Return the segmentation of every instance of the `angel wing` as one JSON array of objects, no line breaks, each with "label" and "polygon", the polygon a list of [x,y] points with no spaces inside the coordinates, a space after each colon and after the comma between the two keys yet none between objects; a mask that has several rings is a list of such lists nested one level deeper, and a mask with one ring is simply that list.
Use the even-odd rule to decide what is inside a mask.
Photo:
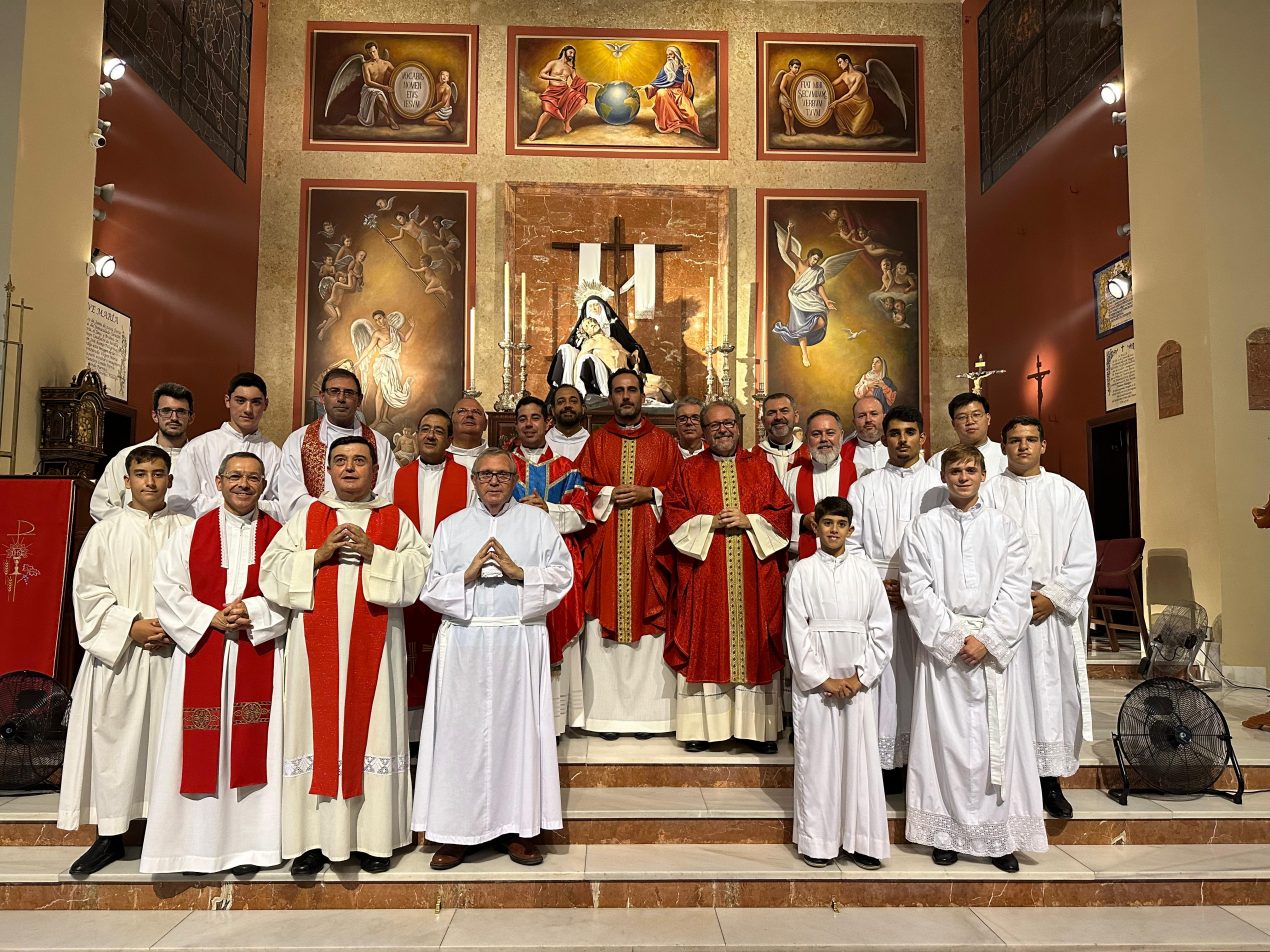
[{"label": "angel wing", "polygon": [[369,320],[362,318],[354,321],[349,329],[358,367],[371,356],[371,344],[376,330]]},{"label": "angel wing", "polygon": [[420,220],[420,206],[416,205],[408,215],[409,220],[418,223]]},{"label": "angel wing", "polygon": [[381,198],[376,201],[377,208],[383,211],[389,211],[392,209],[397,197],[395,194],[386,198]]},{"label": "angel wing", "polygon": [[448,229],[453,227],[455,223],[455,220],[441,219],[439,226],[442,229]]},{"label": "angel wing", "polygon": [[907,129],[907,116],[903,92],[895,76],[887,64],[878,59],[869,59],[865,64],[863,71],[868,77],[870,82],[875,88],[879,89],[887,96],[900,112],[904,122],[905,129]]},{"label": "angel wing", "polygon": [[826,282],[838,274],[859,255],[864,249],[856,249],[830,256],[824,259],[820,265],[824,273],[824,278]]},{"label": "angel wing", "polygon": [[337,270],[345,270],[354,262],[354,255],[350,254],[347,254],[335,260],[335,266]]},{"label": "angel wing", "polygon": [[335,75],[330,86],[324,109],[324,117],[328,116],[330,107],[335,99],[343,92],[356,80],[361,78],[365,57],[359,53],[355,53],[346,59]]},{"label": "angel wing", "polygon": [[788,70],[781,68],[774,78],[770,88],[775,89],[779,89],[782,78],[787,74]]},{"label": "angel wing", "polygon": [[447,85],[449,86],[451,93],[451,106],[455,108],[459,107],[459,93],[457,85],[454,81],[450,81]]},{"label": "angel wing", "polygon": [[[796,237],[790,236],[788,230],[778,222],[774,222],[777,233],[778,247],[782,258],[789,267],[797,274],[798,266],[798,261],[802,256],[802,249],[801,244]],[[796,260],[792,260],[786,252],[786,245],[787,241],[789,245],[789,250]]]},{"label": "angel wing", "polygon": [[324,261],[312,261],[312,265],[313,265],[315,269],[320,271],[324,264]]}]

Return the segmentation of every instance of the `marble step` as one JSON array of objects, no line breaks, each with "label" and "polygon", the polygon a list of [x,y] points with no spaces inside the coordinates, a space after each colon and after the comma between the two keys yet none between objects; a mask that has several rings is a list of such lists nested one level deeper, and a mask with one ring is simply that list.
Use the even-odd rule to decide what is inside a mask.
[{"label": "marble step", "polygon": [[340,910],[114,911],[0,911],[0,952],[86,952],[99,949],[278,952],[336,949],[365,952],[476,952],[531,949],[588,952],[708,952],[779,952],[937,949],[941,952],[990,952],[1096,948],[1103,952],[1178,952],[1270,949],[1270,906],[1208,906],[1157,908],[1009,908],[991,907],[911,909],[860,908],[820,909],[758,908],[678,909],[443,909]]},{"label": "marble step", "polygon": [[865,873],[843,858],[823,869],[808,868],[788,845],[568,845],[548,847],[541,867],[520,867],[494,850],[481,850],[456,869],[439,873],[428,868],[430,851],[399,851],[389,872],[369,876],[352,863],[342,863],[299,881],[283,866],[245,878],[141,875],[135,853],[84,881],[73,880],[67,870],[80,851],[75,847],[0,847],[0,909],[171,909],[408,908],[595,907],[956,906],[1238,905],[1270,903],[1270,846],[1255,844],[1153,845],[1067,845],[1020,857],[1021,873],[1006,876],[983,860],[966,858],[952,867],[935,867],[926,848],[897,846],[882,870]]}]

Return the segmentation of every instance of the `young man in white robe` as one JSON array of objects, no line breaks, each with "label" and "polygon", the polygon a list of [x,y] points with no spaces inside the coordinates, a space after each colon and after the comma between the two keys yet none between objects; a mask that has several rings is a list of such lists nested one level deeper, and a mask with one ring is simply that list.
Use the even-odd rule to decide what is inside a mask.
[{"label": "young man in white robe", "polygon": [[155,434],[147,440],[119,451],[107,464],[95,487],[90,503],[90,513],[95,522],[114,514],[128,502],[130,497],[124,484],[127,457],[130,451],[140,445],[155,445],[165,450],[174,463],[188,441],[187,431],[194,417],[194,395],[189,389],[179,384],[168,382],[155,387],[152,396],[152,418],[157,428]]},{"label": "young man in white robe", "polygon": [[379,497],[392,499],[393,482],[398,466],[388,438],[358,419],[363,397],[360,381],[352,371],[338,367],[325,372],[318,395],[324,411],[318,419],[292,432],[283,444],[275,479],[274,495],[278,501],[278,508],[284,519],[293,515],[309,502],[333,490],[326,466],[327,446],[342,436],[359,435],[375,441],[380,467],[375,493]]},{"label": "young man in white robe", "polygon": [[474,460],[473,475],[478,503],[442,521],[434,537],[433,562],[420,600],[444,617],[434,653],[419,745],[413,826],[439,845],[431,860],[432,869],[445,870],[461,864],[470,847],[497,840],[515,863],[537,866],[543,858],[533,840],[544,829],[562,828],[546,618],[571,589],[575,572],[571,555],[547,512],[512,499],[518,469],[508,452],[489,448]]},{"label": "young man in white robe", "polygon": [[590,435],[587,425],[587,414],[584,399],[578,388],[568,384],[562,384],[549,396],[552,424],[546,435],[546,442],[555,455],[576,460]]},{"label": "young man in white robe", "polygon": [[[988,400],[981,393],[965,392],[953,397],[948,406],[949,417],[960,444],[977,448],[985,460],[985,478],[990,480],[1004,471],[1006,467],[1006,458],[999,444],[991,440],[989,433],[991,418]],[[932,456],[928,462],[938,472],[941,468],[943,449]]]},{"label": "young man in white robe", "polygon": [[820,545],[814,556],[799,561],[789,572],[786,597],[786,637],[793,680],[795,771],[794,794],[794,840],[800,854],[811,867],[827,867],[843,849],[858,867],[875,870],[890,853],[890,839],[877,733],[877,709],[872,699],[892,652],[892,614],[885,589],[869,560],[845,547],[852,530],[852,504],[835,495],[819,502],[813,512]]},{"label": "young man in white robe", "polygon": [[783,480],[790,467],[794,454],[804,445],[794,432],[799,420],[799,415],[793,398],[789,393],[780,392],[766,395],[762,405],[762,418],[765,436],[754,448],[764,453],[779,479]]},{"label": "young man in white robe", "polygon": [[1046,446],[1042,422],[1033,416],[1012,418],[1001,431],[1009,468],[983,488],[983,503],[1006,513],[1022,528],[1028,543],[1032,610],[1022,659],[1031,669],[1036,751],[1044,807],[1051,816],[1067,820],[1073,816],[1071,804],[1062,793],[1060,778],[1076,774],[1082,740],[1093,741],[1086,662],[1087,600],[1097,566],[1096,543],[1087,499],[1080,487],[1041,467]]},{"label": "young man in white robe", "polygon": [[1019,656],[1032,610],[1027,543],[1017,525],[1005,514],[984,505],[978,496],[985,477],[983,459],[977,448],[959,445],[945,451],[941,464],[949,499],[939,507],[921,515],[906,532],[901,548],[901,593],[921,646],[917,659],[906,800],[906,840],[931,847],[936,865],[952,865],[962,853],[989,858],[998,869],[1011,874],[1020,869],[1015,851],[1043,852],[1047,847],[1034,743],[1030,673]]},{"label": "young man in white robe", "polygon": [[222,461],[233,452],[250,452],[263,460],[270,485],[260,503],[260,508],[281,521],[285,516],[276,498],[275,477],[281,458],[281,450],[260,432],[260,426],[268,405],[267,385],[262,378],[251,372],[236,374],[228,383],[225,399],[229,420],[218,429],[200,435],[187,444],[173,468],[169,505],[176,511],[197,517],[219,508],[222,500],[216,489],[216,477]]},{"label": "young man in white robe", "polygon": [[919,409],[899,405],[887,413],[880,425],[889,460],[885,466],[862,477],[852,485],[847,497],[852,506],[856,528],[850,545],[863,553],[872,563],[883,582],[892,611],[894,649],[889,664],[872,696],[878,707],[878,740],[887,793],[902,791],[905,780],[903,769],[907,766],[917,641],[899,590],[899,549],[906,529],[919,514],[941,504],[946,494],[938,473],[922,460],[922,448],[925,444],[924,421]]},{"label": "young man in white robe", "polygon": [[162,707],[170,670],[172,644],[155,613],[154,568],[159,551],[190,519],[167,508],[166,497],[170,482],[170,457],[158,446],[135,447],[127,456],[125,484],[131,500],[113,516],[93,526],[83,540],[72,583],[75,619],[79,641],[85,652],[73,689],[57,821],[59,829],[74,830],[84,823],[97,824],[97,840],[69,869],[74,876],[94,874],[124,855],[123,836],[132,820],[147,816],[154,777],[154,761],[158,738],[158,713]]},{"label": "young man in white robe", "polygon": [[282,856],[291,859],[293,875],[314,875],[326,864],[355,856],[364,872],[377,873],[388,870],[392,851],[410,842],[410,784],[403,607],[417,600],[426,574],[430,551],[414,526],[394,505],[373,493],[379,470],[374,446],[359,435],[334,440],[328,450],[328,469],[335,491],[309,504],[285,524],[263,555],[259,582],[264,596],[292,612],[285,655],[282,774]]},{"label": "young man in white robe", "polygon": [[161,551],[156,569],[156,603],[159,621],[177,646],[159,724],[155,776],[140,866],[142,873],[213,873],[228,869],[238,877],[281,863],[282,653],[275,640],[285,633],[287,614],[260,594],[258,579],[262,554],[281,526],[257,507],[265,487],[264,463],[252,453],[235,453],[223,460],[218,479],[224,501],[221,508],[178,530]]}]

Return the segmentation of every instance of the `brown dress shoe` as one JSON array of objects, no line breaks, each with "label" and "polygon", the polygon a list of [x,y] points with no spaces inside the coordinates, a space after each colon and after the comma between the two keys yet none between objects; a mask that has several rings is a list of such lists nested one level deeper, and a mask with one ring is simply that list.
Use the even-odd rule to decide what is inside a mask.
[{"label": "brown dress shoe", "polygon": [[509,857],[515,862],[521,865],[533,866],[543,863],[543,857],[537,846],[530,841],[520,838],[511,838],[506,843],[504,847]]},{"label": "brown dress shoe", "polygon": [[441,844],[432,857],[430,864],[430,869],[439,871],[451,869],[460,865],[463,861],[467,851],[467,846],[455,844]]}]

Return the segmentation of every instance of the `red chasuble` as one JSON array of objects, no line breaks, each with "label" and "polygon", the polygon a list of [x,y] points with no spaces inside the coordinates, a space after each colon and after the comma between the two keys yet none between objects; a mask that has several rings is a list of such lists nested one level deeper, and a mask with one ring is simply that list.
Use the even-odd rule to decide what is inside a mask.
[{"label": "red chasuble", "polygon": [[[675,552],[675,613],[665,645],[665,662],[692,683],[768,684],[783,666],[783,575],[786,562],[785,550],[759,561],[745,531],[714,532],[705,561]],[[708,451],[684,462],[665,495],[664,547],[671,547],[668,536],[696,515],[716,515],[726,508],[737,508],[753,519],[761,517],[786,539],[791,529],[792,506],[764,453],[742,449],[730,460],[716,460]]]},{"label": "red chasuble", "polygon": [[595,521],[590,501],[574,462],[565,457],[555,456],[550,448],[545,448],[537,464],[529,463],[518,447],[511,453],[519,474],[513,494],[518,501],[535,492],[547,502],[570,506],[576,510],[584,523],[582,531],[562,535],[571,557],[574,569],[574,583],[562,602],[548,614],[546,621],[551,665],[562,663],[564,648],[579,635],[585,619],[585,605],[582,549]]},{"label": "red chasuble", "polygon": [[[818,543],[817,534],[806,529],[801,523],[801,516],[813,512],[817,501],[814,494],[813,469],[814,465],[808,448],[805,443],[796,453],[791,462],[791,469],[796,471],[795,499],[800,517],[798,551],[798,558],[807,558],[815,553]],[[840,455],[838,495],[845,498],[857,477],[857,472],[854,462],[856,444],[853,439],[843,443]]]},{"label": "red chasuble", "polygon": [[[181,787],[182,795],[215,795],[218,789],[220,740],[223,721],[222,691],[225,633],[211,627],[186,661],[183,694],[182,770]],[[230,755],[230,787],[237,788],[267,783],[267,751],[275,656],[275,641],[253,646],[245,636],[238,639],[232,707]],[[219,507],[198,519],[192,536],[189,563],[193,598],[208,606],[224,608],[227,574],[223,559]],[[255,560],[249,567],[241,600],[260,596],[259,573],[262,554],[282,526],[263,512],[257,515],[254,544]]]},{"label": "red chasuble", "polygon": [[[402,609],[407,659],[407,703],[410,708],[420,707],[425,703],[432,650],[442,617],[418,601]],[[432,530],[446,518],[466,507],[471,472],[447,455],[440,482]],[[417,460],[398,470],[394,480],[393,499],[395,504],[416,528],[420,528],[419,465]]]},{"label": "red chasuble", "polygon": [[[630,645],[646,634],[655,635],[663,632],[670,567],[668,557],[655,551],[659,524],[650,502],[627,509],[613,508],[607,520],[598,524],[587,549],[585,604],[587,616],[599,620],[603,637]],[[644,417],[638,425],[628,430],[611,420],[592,434],[576,460],[593,507],[603,487],[623,485],[651,486],[664,492],[683,459],[675,440]]]}]

